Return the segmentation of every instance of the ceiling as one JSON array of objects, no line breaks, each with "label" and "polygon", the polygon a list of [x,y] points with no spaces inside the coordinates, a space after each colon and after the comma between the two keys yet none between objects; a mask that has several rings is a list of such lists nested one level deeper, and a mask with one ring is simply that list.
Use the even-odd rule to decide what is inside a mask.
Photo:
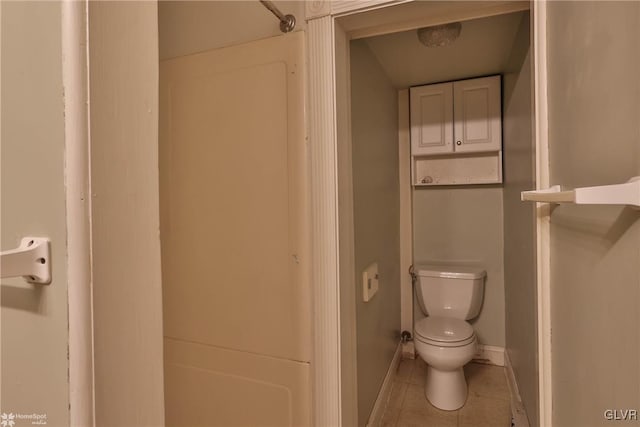
[{"label": "ceiling", "polygon": [[524,17],[527,12],[517,12],[463,22],[460,37],[453,43],[447,47],[428,48],[420,43],[414,30],[363,39],[388,75],[393,85],[398,88],[405,88],[411,86],[500,73],[504,71],[512,49],[516,34]]},{"label": "ceiling", "polygon": [[[281,35],[277,18],[257,1],[164,1],[158,1],[159,53],[161,60],[248,42],[259,39]],[[274,0],[274,4],[285,14],[292,14],[297,18],[296,30],[303,30],[306,26],[304,15],[305,2],[299,1]]]}]

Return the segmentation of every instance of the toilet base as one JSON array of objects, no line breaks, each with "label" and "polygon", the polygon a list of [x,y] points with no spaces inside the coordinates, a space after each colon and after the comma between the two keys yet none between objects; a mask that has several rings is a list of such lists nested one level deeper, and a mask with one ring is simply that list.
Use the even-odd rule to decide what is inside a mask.
[{"label": "toilet base", "polygon": [[429,402],[435,407],[444,410],[456,410],[462,407],[466,401],[468,390],[462,366],[456,370],[444,371],[438,370],[427,364],[427,375],[425,387],[425,395]]}]

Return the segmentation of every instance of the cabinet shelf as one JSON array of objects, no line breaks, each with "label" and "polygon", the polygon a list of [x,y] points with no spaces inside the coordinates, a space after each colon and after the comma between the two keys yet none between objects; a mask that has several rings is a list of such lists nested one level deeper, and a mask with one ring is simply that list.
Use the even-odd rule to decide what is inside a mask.
[{"label": "cabinet shelf", "polygon": [[412,169],[413,173],[412,182],[415,187],[428,186],[457,185],[496,184],[502,183],[502,151],[490,152],[432,156],[412,156]]}]

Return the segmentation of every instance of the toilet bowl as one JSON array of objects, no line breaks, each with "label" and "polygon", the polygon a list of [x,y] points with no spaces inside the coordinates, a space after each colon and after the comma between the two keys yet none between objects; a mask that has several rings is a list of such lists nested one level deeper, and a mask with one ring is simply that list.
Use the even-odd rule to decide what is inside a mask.
[{"label": "toilet bowl", "polygon": [[427,317],[414,322],[414,342],[417,353],[427,363],[427,374],[425,388],[425,396],[432,405],[443,410],[456,410],[463,406],[466,401],[468,389],[464,375],[463,366],[471,360],[476,352],[477,338],[472,326],[466,320],[476,317],[480,312],[486,271],[465,267],[423,265],[414,267],[416,298],[423,312]]},{"label": "toilet bowl", "polygon": [[432,405],[442,410],[456,410],[463,406],[467,397],[467,386],[462,367],[472,359],[477,347],[477,340],[471,325],[464,321],[459,319],[440,317],[428,317],[416,323],[414,342],[418,355],[427,363],[427,374],[425,388],[425,396]]}]

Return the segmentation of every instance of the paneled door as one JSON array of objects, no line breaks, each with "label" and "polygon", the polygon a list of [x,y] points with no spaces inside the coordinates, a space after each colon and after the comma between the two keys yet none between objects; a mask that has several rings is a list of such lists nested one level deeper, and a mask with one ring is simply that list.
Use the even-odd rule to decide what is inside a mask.
[{"label": "paneled door", "polygon": [[453,152],[453,89],[451,83],[438,84],[414,87],[410,88],[411,137],[411,151],[413,155],[447,154]]},{"label": "paneled door", "polygon": [[454,136],[456,141],[455,152],[499,151],[502,147],[501,111],[501,80],[500,75],[482,78],[457,81],[453,83],[454,101]]},{"label": "paneled door", "polygon": [[161,63],[160,141],[161,229],[162,243],[166,425],[240,426],[247,425],[297,426],[310,424],[310,314],[307,164],[304,117],[304,34],[300,32],[169,60]]}]

